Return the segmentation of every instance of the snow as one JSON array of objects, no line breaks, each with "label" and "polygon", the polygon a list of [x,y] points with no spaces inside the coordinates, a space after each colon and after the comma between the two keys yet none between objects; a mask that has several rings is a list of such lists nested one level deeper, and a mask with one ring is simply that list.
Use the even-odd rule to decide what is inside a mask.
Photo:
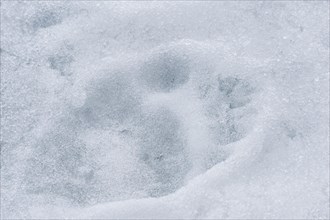
[{"label": "snow", "polygon": [[329,1],[221,1],[189,2],[39,1],[2,1],[1,6],[1,218],[6,219],[145,219],[329,219]]}]

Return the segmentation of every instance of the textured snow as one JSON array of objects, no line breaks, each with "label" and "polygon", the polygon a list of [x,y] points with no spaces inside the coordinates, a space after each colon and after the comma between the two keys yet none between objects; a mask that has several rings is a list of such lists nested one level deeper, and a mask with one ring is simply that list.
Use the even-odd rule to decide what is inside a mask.
[{"label": "textured snow", "polygon": [[6,219],[60,219],[64,218],[85,219],[160,219],[298,219],[329,219],[329,1],[267,1],[172,2],[56,1],[2,1],[1,6],[1,218]]}]

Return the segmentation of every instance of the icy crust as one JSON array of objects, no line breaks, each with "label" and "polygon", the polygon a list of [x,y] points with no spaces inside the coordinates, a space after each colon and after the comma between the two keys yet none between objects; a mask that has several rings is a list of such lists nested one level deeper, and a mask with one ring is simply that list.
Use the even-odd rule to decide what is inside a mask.
[{"label": "icy crust", "polygon": [[167,218],[181,219],[230,218],[250,219],[271,218],[329,218],[329,138],[329,102],[329,67],[329,28],[325,18],[329,13],[323,3],[220,2],[192,3],[131,3],[103,2],[74,4],[69,2],[57,3],[4,2],[1,6],[2,31],[1,59],[3,60],[1,90],[4,105],[2,117],[1,206],[3,218],[49,218],[110,219],[145,218],[152,219]]}]

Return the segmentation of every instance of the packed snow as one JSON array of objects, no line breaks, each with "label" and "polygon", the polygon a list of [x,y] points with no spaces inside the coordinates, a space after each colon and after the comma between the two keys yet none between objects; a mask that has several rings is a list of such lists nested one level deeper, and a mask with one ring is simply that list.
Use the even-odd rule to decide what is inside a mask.
[{"label": "packed snow", "polygon": [[104,1],[1,1],[1,218],[6,219],[202,219],[329,219],[329,5],[329,1],[230,1],[152,2],[130,1],[126,2]]}]

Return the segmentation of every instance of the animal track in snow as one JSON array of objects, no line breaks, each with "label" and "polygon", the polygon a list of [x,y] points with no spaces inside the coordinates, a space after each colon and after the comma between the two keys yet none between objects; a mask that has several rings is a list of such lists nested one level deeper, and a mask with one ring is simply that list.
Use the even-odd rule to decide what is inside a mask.
[{"label": "animal track in snow", "polygon": [[[190,41],[173,43],[168,47],[157,48],[140,60],[135,74],[129,70],[108,71],[97,79],[91,79],[85,88],[86,96],[81,105],[70,110],[38,143],[33,153],[33,159],[29,163],[26,185],[30,193],[48,193],[69,199],[78,204],[93,203],[134,198],[163,196],[174,192],[190,180],[218,163],[226,160],[228,153],[221,146],[240,140],[249,132],[240,121],[245,118],[251,118],[249,103],[253,99],[254,89],[248,81],[238,76],[220,76],[215,69],[202,62],[200,52],[206,53],[208,48],[197,42]],[[43,179],[39,184],[37,176]]]}]

